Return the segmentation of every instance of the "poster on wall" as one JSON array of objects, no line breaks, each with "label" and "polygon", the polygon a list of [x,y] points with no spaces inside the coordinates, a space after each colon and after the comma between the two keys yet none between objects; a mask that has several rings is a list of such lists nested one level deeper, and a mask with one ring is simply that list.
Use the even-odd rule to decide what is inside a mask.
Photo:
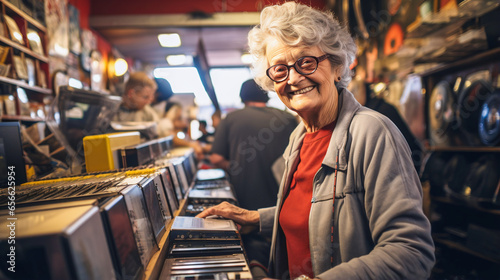
[{"label": "poster on wall", "polygon": [[70,51],[78,55],[81,53],[80,29],[79,20],[80,22],[79,10],[74,6],[70,4],[68,5],[69,21],[69,43]]},{"label": "poster on wall", "polygon": [[91,54],[92,50],[97,49],[97,39],[96,37],[91,30],[86,29],[82,29],[81,32],[81,53],[80,57],[81,65],[82,69],[87,72],[90,72],[91,68]]},{"label": "poster on wall", "polygon": [[61,57],[64,58],[68,55],[69,51],[69,18],[67,6],[67,0],[46,0],[45,3],[46,22],[47,26],[48,40],[48,52],[49,56]]}]

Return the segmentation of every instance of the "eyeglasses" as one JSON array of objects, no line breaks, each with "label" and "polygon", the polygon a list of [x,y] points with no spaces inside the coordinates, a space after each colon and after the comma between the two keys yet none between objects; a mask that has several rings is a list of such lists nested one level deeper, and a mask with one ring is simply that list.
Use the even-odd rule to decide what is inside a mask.
[{"label": "eyeglasses", "polygon": [[319,57],[309,56],[305,56],[298,59],[294,64],[290,65],[280,64],[274,65],[270,67],[266,70],[266,73],[269,78],[275,82],[280,82],[284,81],[288,78],[290,69],[292,66],[300,75],[308,75],[312,74],[317,70],[319,62],[323,61],[331,55],[326,54]]}]

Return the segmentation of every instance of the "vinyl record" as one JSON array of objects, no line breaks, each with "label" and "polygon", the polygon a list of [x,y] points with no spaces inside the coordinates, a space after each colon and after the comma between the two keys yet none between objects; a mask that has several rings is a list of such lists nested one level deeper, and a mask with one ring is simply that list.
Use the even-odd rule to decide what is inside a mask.
[{"label": "vinyl record", "polygon": [[483,144],[489,146],[493,146],[497,145],[500,141],[500,91],[497,90],[486,100],[482,107],[479,122],[479,136]]},{"label": "vinyl record", "polygon": [[[460,93],[458,103],[457,114],[461,129],[468,133],[471,138],[478,138],[478,127],[483,104],[493,91],[492,84],[482,79],[472,82],[469,86],[464,88]],[[475,144],[474,142],[469,144]]]},{"label": "vinyl record", "polygon": [[386,35],[384,45],[384,55],[389,55],[394,53],[399,50],[403,43],[403,31],[401,27],[398,23],[395,23],[391,24]]},{"label": "vinyl record", "polygon": [[447,133],[451,123],[454,121],[454,108],[455,98],[451,90],[449,83],[445,81],[441,81],[432,90],[428,105],[430,132],[431,140],[433,144],[448,144],[448,138]]}]

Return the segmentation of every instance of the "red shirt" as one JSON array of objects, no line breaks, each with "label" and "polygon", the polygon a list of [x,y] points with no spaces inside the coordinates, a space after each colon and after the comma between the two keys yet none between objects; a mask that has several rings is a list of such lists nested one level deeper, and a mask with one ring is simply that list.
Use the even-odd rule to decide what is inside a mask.
[{"label": "red shirt", "polygon": [[315,132],[306,134],[299,155],[300,160],[291,182],[289,192],[283,204],[279,217],[279,221],[285,235],[286,240],[290,278],[293,279],[303,274],[308,276],[314,278],[312,267],[309,244],[308,223],[312,197],[314,176],[319,169],[326,153],[335,124],[335,122]]}]

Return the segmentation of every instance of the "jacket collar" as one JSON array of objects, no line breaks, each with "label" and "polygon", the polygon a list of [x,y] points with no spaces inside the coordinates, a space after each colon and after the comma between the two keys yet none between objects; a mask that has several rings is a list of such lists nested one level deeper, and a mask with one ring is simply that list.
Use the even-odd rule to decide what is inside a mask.
[{"label": "jacket collar", "polygon": [[[322,163],[323,164],[332,168],[335,168],[336,163],[335,161],[338,150],[339,152],[339,170],[346,170],[347,162],[346,147],[349,127],[355,114],[361,107],[352,94],[346,89],[342,89],[339,93],[339,112],[336,125],[328,148],[324,159]],[[290,160],[295,161],[295,157],[297,156],[302,144],[306,131],[304,124],[301,122],[292,134],[289,147],[285,151],[284,156],[286,163]]]}]

